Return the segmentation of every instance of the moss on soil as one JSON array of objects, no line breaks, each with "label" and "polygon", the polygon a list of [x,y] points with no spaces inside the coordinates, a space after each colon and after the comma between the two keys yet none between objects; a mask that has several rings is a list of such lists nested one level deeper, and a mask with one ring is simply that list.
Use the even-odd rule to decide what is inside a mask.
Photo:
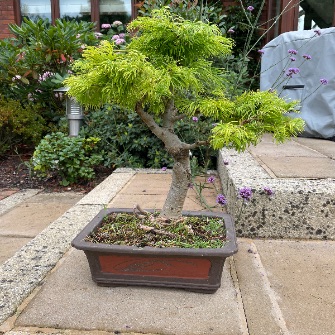
[{"label": "moss on soil", "polygon": [[134,246],[141,247],[149,246],[154,247],[210,248],[221,248],[225,243],[225,239],[226,235],[224,223],[222,218],[192,217],[184,217],[180,219],[169,220],[165,220],[159,217],[158,213],[142,215],[137,215],[122,213],[112,213],[104,218],[102,225],[94,232],[92,232],[85,240],[95,243],[99,243]]}]

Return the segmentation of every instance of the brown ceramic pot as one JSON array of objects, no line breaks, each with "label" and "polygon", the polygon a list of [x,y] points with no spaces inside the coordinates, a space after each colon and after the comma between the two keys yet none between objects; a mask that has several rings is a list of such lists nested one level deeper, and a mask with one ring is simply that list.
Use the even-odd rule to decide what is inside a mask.
[{"label": "brown ceramic pot", "polygon": [[207,248],[203,249],[189,248],[161,248],[147,247],[141,248],[129,246],[112,245],[95,243],[85,241],[86,236],[99,227],[102,223],[103,218],[111,212],[123,212],[132,213],[131,209],[110,208],[102,210],[78,235],[72,242],[73,247],[84,251],[88,260],[93,280],[100,286],[124,286],[128,285],[164,287],[185,289],[190,291],[206,293],[215,293],[220,286],[223,267],[226,258],[237,252],[236,236],[232,218],[230,215],[222,213],[204,212],[183,212],[183,215],[194,216],[220,217],[224,219],[226,230],[226,244],[221,248]]}]

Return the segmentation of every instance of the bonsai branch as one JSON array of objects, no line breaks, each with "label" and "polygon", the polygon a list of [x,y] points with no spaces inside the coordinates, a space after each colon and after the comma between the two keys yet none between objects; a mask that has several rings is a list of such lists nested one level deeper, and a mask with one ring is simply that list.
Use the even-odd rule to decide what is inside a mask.
[{"label": "bonsai branch", "polygon": [[175,122],[179,120],[183,120],[181,119],[185,118],[186,115],[184,114],[178,114],[180,115],[176,115],[175,118],[174,116],[172,120]]},{"label": "bonsai branch", "polygon": [[[137,217],[141,217],[142,218],[146,217],[150,215],[150,213],[142,209],[139,204],[135,204],[133,208],[133,212]],[[143,215],[138,214],[137,211],[142,214]]]},{"label": "bonsai branch", "polygon": [[195,143],[191,144],[186,144],[185,147],[186,149],[191,150],[201,146],[207,146],[209,145],[209,141],[196,141]]}]

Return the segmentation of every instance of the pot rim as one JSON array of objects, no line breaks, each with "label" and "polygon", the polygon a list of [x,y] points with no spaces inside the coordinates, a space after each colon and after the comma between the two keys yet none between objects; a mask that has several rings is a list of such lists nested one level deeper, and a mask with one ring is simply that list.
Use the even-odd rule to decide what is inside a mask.
[{"label": "pot rim", "polygon": [[[181,215],[190,216],[220,217],[224,220],[226,232],[226,244],[221,248],[187,248],[173,247],[159,248],[146,246],[142,248],[134,246],[118,245],[100,243],[96,243],[85,241],[85,238],[100,225],[105,216],[113,212],[122,213],[133,213],[133,209],[127,208],[107,208],[101,210],[82,230],[73,240],[71,244],[75,249],[86,251],[94,251],[103,253],[107,253],[111,252],[116,253],[125,253],[130,254],[139,253],[143,255],[146,254],[153,254],[161,256],[174,254],[192,256],[207,256],[228,257],[236,253],[238,249],[236,241],[236,235],[232,216],[229,214],[219,212],[199,211],[183,211]],[[151,208],[148,212],[155,212]]]}]

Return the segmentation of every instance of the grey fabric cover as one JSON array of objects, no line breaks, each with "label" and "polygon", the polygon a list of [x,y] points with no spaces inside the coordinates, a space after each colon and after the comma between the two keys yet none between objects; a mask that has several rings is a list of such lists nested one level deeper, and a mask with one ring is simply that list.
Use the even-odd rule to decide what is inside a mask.
[{"label": "grey fabric cover", "polygon": [[[301,113],[297,115],[306,121],[305,132],[301,135],[305,137],[328,138],[335,137],[335,27],[320,29],[321,35],[317,36],[313,30],[305,31],[295,31],[282,34],[268,43],[263,49],[264,53],[262,56],[261,65],[260,90],[268,90],[272,88],[276,80],[281,74],[284,69],[293,68],[300,68],[300,73],[293,75],[291,79],[287,80],[280,85],[276,90],[282,98],[302,101],[299,108]],[[293,62],[289,61],[288,49],[294,49],[298,51],[298,55],[291,55],[297,59]],[[304,85],[304,88],[287,89],[283,89],[283,85]],[[329,81],[328,85],[322,85],[315,93],[314,91],[320,84],[320,78],[324,78]],[[312,59],[304,61],[303,54],[311,55]],[[283,78],[289,78],[284,74]]]}]

